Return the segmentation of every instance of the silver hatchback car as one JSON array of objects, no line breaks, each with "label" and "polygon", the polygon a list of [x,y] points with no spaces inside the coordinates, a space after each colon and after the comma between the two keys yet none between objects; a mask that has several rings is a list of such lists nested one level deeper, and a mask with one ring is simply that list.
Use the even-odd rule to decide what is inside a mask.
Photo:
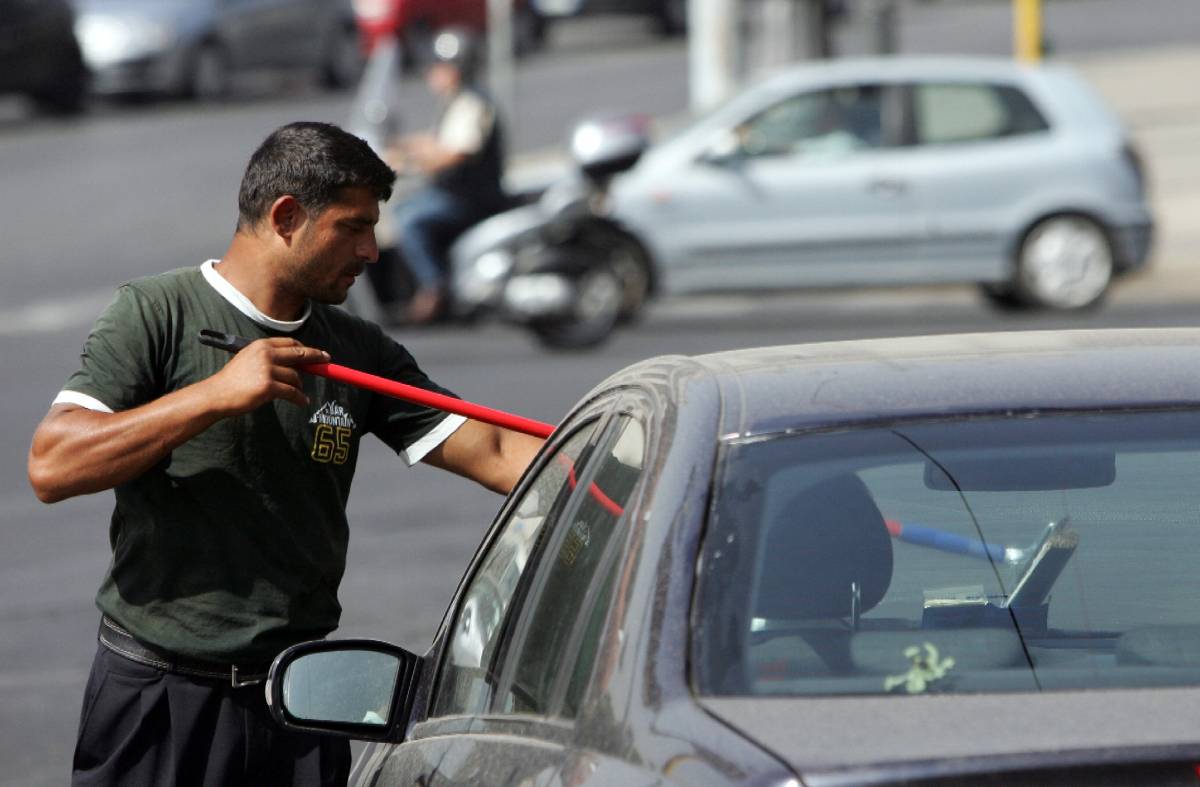
[{"label": "silver hatchback car", "polygon": [[652,148],[613,188],[611,210],[644,243],[654,264],[658,292],[667,293],[840,286],[977,283],[996,306],[1077,309],[1100,301],[1115,276],[1146,265],[1155,223],[1147,203],[1142,163],[1120,121],[1084,81],[1064,65],[1028,66],[1000,59],[898,57],[798,65],[757,84]]}]

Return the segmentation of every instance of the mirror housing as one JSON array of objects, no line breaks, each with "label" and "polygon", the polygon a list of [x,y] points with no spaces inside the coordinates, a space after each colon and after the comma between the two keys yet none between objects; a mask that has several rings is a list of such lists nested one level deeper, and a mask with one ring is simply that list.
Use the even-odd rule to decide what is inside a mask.
[{"label": "mirror housing", "polygon": [[712,140],[704,149],[698,158],[701,162],[716,166],[728,166],[742,158],[742,149],[741,140],[736,130],[732,129],[725,129]]},{"label": "mirror housing", "polygon": [[266,688],[267,704],[273,718],[286,729],[361,740],[394,741],[402,738],[411,714],[415,693],[422,671],[423,659],[401,648],[380,641],[361,639],[311,641],[287,649],[275,659],[269,672]]}]

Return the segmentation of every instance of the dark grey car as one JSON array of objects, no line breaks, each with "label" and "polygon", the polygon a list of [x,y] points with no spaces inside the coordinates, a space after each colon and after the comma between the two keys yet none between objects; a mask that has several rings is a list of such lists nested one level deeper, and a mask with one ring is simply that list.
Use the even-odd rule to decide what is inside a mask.
[{"label": "dark grey car", "polygon": [[456,592],[435,642],[423,658],[378,641],[307,642],[279,656],[268,689],[273,711],[286,726],[373,740],[355,770],[359,785],[534,785],[1193,784],[1200,755],[1200,634],[1195,557],[1200,551],[1200,428],[1200,330],[985,334],[806,345],[649,360],[613,376],[576,406],[505,504]]},{"label": "dark grey car", "polygon": [[0,0],[0,94],[22,94],[31,98],[38,109],[55,114],[72,114],[82,109],[87,87],[87,74],[73,32],[74,17],[72,8],[66,0]]}]

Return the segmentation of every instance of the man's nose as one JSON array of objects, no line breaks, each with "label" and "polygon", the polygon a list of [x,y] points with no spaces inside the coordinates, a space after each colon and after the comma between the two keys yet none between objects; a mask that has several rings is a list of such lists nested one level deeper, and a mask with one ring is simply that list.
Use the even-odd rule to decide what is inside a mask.
[{"label": "man's nose", "polygon": [[370,263],[374,263],[378,261],[379,257],[379,248],[375,234],[372,232],[360,245],[358,252],[358,256]]}]

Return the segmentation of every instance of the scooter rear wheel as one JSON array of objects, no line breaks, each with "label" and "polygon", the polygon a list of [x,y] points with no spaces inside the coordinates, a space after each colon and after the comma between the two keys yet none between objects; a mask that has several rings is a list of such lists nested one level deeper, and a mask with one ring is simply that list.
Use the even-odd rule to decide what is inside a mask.
[{"label": "scooter rear wheel", "polygon": [[540,318],[531,322],[530,326],[540,343],[547,348],[559,350],[583,349],[596,346],[608,339],[617,323],[621,312],[623,287],[617,275],[607,264],[583,270],[574,280],[575,292],[572,307],[568,315]]}]

